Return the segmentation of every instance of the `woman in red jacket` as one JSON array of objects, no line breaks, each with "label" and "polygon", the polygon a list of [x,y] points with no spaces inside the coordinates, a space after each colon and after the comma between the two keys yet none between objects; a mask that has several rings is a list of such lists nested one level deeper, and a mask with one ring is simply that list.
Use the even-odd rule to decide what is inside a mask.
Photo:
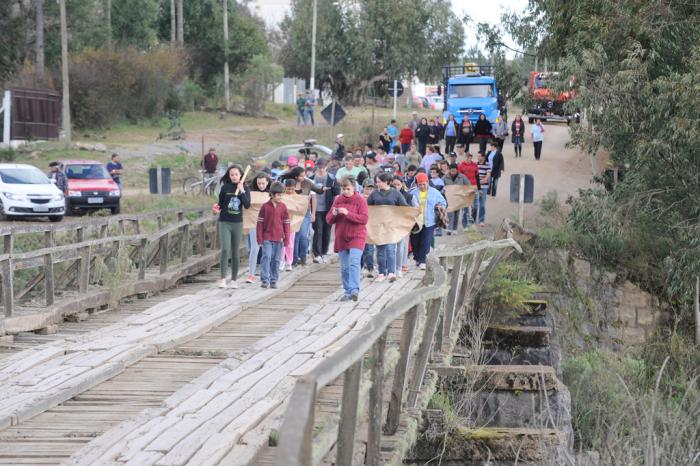
[{"label": "woman in red jacket", "polygon": [[414,132],[410,127],[410,123],[406,123],[404,127],[400,132],[398,139],[401,145],[401,153],[405,155],[409,150],[414,138]]},{"label": "woman in red jacket", "polygon": [[336,197],[331,208],[327,214],[326,219],[328,224],[335,224],[335,234],[334,251],[339,254],[342,282],[345,294],[341,300],[346,301],[351,299],[357,302],[360,288],[361,272],[361,257],[364,249],[367,236],[366,225],[368,221],[368,209],[366,201],[363,196],[355,192],[356,181],[351,177],[344,177],[340,182],[342,191],[340,196]]}]

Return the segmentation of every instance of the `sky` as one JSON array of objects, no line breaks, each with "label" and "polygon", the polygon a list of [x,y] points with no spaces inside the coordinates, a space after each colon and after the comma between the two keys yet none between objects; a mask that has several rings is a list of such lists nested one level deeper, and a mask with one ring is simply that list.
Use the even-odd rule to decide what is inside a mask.
[{"label": "sky", "polygon": [[[485,22],[493,24],[497,24],[500,19],[501,12],[507,9],[514,11],[521,11],[527,6],[528,0],[493,0],[486,2],[475,0],[450,0],[456,13],[460,18],[467,14],[471,17],[474,23]],[[268,27],[274,27],[283,19],[285,14],[289,11],[291,0],[253,0],[250,5],[256,13],[264,19]],[[476,42],[476,27],[467,27],[465,50],[469,48]],[[514,45],[510,37],[504,37],[504,41],[510,46]],[[484,7],[484,5],[493,5],[493,7]],[[331,1],[329,0],[318,0],[321,1]],[[511,52],[508,56],[512,56]]]}]

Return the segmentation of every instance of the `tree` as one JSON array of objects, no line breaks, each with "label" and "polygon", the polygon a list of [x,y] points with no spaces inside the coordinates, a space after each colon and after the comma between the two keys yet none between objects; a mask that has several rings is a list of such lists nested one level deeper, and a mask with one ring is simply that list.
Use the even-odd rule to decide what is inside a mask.
[{"label": "tree", "polygon": [[[370,86],[389,80],[417,77],[426,81],[434,81],[439,79],[443,65],[457,60],[462,52],[465,31],[461,22],[452,12],[450,3],[445,0],[430,0],[419,2],[408,0],[358,0],[349,3],[333,2],[319,2],[316,59],[316,82],[332,81],[334,92],[341,97],[357,102]],[[291,12],[283,21],[280,27],[285,40],[280,53],[281,61],[287,74],[306,78],[310,73],[311,32],[308,19],[312,16],[312,0],[295,0],[292,5]]]},{"label": "tree", "polygon": [[156,45],[157,41],[157,31],[159,7],[159,0],[121,0],[114,3],[112,15],[112,28],[119,44],[124,45],[133,46],[143,49]]},{"label": "tree", "polygon": [[37,76],[40,81],[44,80],[45,65],[44,40],[44,0],[35,0],[36,18],[36,42],[35,46],[36,54],[36,66]]}]

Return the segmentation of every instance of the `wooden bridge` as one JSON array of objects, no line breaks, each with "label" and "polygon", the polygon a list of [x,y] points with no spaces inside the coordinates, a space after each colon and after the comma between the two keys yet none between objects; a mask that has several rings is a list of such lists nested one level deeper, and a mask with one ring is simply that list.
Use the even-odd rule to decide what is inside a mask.
[{"label": "wooden bridge", "polygon": [[[48,225],[38,232],[47,240],[42,249],[16,253],[12,245],[19,232],[5,232],[5,253],[2,257],[5,348],[0,359],[0,464],[145,465],[223,464],[399,464],[409,445],[404,440],[418,428],[419,416],[436,385],[427,369],[429,364],[442,364],[452,351],[463,316],[470,310],[472,300],[498,262],[520,246],[502,229],[497,240],[472,241],[465,235],[444,238],[431,256],[426,272],[417,270],[392,283],[364,283],[359,302],[340,302],[339,270],[336,264],[317,264],[282,273],[277,290],[250,285],[234,290],[214,288],[215,276],[209,269],[216,262],[214,221],[203,212],[174,212],[171,226],[162,218],[149,233],[142,233],[144,217],[118,217],[93,224],[101,238],[87,239],[87,226],[74,228],[72,244],[54,245],[57,232]],[[138,264],[114,287],[94,280],[91,271],[99,254]],[[25,277],[25,297],[43,280],[45,304],[33,309],[19,303],[12,276],[18,269],[43,266],[43,278]],[[73,278],[58,279],[53,265],[73,260]],[[99,310],[121,299],[115,310]],[[58,282],[67,290],[58,300]],[[61,273],[70,276],[70,265]],[[49,334],[40,337],[28,330]]]}]

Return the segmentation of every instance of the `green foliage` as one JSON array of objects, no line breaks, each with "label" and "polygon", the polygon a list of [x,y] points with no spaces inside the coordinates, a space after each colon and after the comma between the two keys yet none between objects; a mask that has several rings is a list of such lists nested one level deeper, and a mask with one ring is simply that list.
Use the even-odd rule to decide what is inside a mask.
[{"label": "green foliage", "polygon": [[266,56],[260,55],[253,57],[246,71],[238,78],[239,92],[243,97],[243,106],[246,113],[252,115],[260,115],[264,109],[264,104],[269,98],[272,90],[282,81],[283,75],[283,71],[279,66],[271,64],[268,60]]},{"label": "green foliage", "polygon": [[12,162],[16,160],[17,156],[17,151],[10,147],[11,148],[1,148],[0,151],[0,161],[3,162]]},{"label": "green foliage", "polygon": [[71,105],[75,126],[80,127],[105,127],[116,121],[127,118],[131,121],[160,117],[169,105],[173,105],[173,88],[184,78],[184,63],[182,53],[167,48],[154,48],[146,53],[129,48],[125,49],[111,49],[87,50],[74,57],[71,69]]},{"label": "green foliage", "polygon": [[183,92],[183,105],[187,110],[194,111],[199,107],[206,105],[206,99],[205,90],[197,83],[189,79],[185,81]]},{"label": "green foliage", "polygon": [[[332,81],[332,89],[342,99],[346,97],[356,101],[376,82],[417,76],[424,81],[438,81],[443,64],[455,63],[462,53],[464,31],[462,23],[453,13],[450,3],[444,0],[430,0],[419,2],[408,0],[360,0],[354,8],[338,2],[318,2],[318,10],[316,79],[319,83]],[[278,58],[288,76],[309,77],[310,65],[312,0],[295,0],[292,5],[291,14],[286,17],[280,26],[284,39]]]},{"label": "green foliage", "polygon": [[524,301],[532,298],[533,294],[541,291],[541,287],[534,283],[528,278],[528,274],[521,263],[509,261],[501,261],[495,268],[484,286],[480,298],[481,302],[487,306],[496,309],[507,309],[512,310],[525,309]]},{"label": "green foliage", "polygon": [[159,9],[159,0],[120,0],[116,1],[112,1],[111,19],[112,23],[112,35],[117,42],[124,46],[132,46],[144,49],[153,46],[157,44],[157,24]]}]

